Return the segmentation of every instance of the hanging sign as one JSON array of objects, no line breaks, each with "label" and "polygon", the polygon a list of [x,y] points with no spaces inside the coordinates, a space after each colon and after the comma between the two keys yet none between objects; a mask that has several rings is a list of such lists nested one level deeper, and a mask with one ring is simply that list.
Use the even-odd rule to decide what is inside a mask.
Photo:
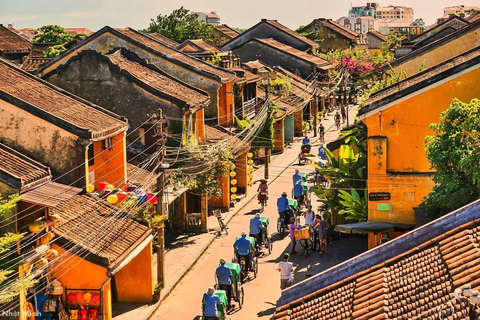
[{"label": "hanging sign", "polygon": [[390,200],[391,198],[391,197],[390,193],[386,192],[372,192],[370,193],[369,194],[369,201],[375,201]]}]

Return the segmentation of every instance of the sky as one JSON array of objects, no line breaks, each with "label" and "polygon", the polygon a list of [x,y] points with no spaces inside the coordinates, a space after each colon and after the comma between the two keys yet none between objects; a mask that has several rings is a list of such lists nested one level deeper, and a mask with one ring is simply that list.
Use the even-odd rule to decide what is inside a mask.
[{"label": "sky", "polygon": [[[95,31],[106,25],[113,27],[124,27],[129,26],[139,30],[148,27],[150,20],[160,14],[168,14],[181,6],[194,11],[201,11],[205,12],[216,11],[220,16],[221,22],[233,27],[248,28],[258,22],[261,18],[274,19],[295,30],[299,25],[306,25],[316,18],[328,18],[337,19],[348,14],[348,9],[352,6],[365,5],[367,1],[333,0],[241,0],[234,1],[220,0],[76,0],[0,0],[0,23],[6,25],[12,23],[15,28],[31,27],[35,28],[49,24],[56,24],[65,27],[85,27]],[[429,26],[433,24],[437,18],[443,16],[443,7],[463,4],[480,6],[480,0],[462,0],[458,2],[450,0],[391,0],[395,2],[378,2],[382,6],[395,5],[408,6],[414,9],[415,18],[423,18]]]}]

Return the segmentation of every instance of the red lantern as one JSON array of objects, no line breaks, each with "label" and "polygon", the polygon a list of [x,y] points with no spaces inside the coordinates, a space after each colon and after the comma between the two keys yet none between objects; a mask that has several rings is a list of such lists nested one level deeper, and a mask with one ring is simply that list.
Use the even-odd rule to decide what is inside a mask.
[{"label": "red lantern", "polygon": [[71,293],[67,295],[67,299],[69,302],[73,302],[75,299],[75,295],[72,293]]},{"label": "red lantern", "polygon": [[75,297],[76,297],[78,303],[82,302],[83,298],[83,294],[81,292],[77,292],[79,293],[76,293]]},{"label": "red lantern", "polygon": [[149,201],[149,203],[153,204],[157,203],[158,198],[155,196],[151,197],[148,201]]},{"label": "red lantern", "polygon": [[151,199],[153,196],[153,194],[147,191],[147,199],[146,197],[147,201]]},{"label": "red lantern", "polygon": [[129,183],[125,184],[125,186],[123,188],[124,191],[128,191],[128,189],[131,185],[132,184]]},{"label": "red lantern", "polygon": [[93,294],[91,298],[91,301],[95,303],[96,303],[98,302],[100,297],[99,296],[98,294]]},{"label": "red lantern", "polygon": [[116,194],[118,198],[118,201],[122,201],[126,199],[128,196],[128,194],[124,192],[120,192]]},{"label": "red lantern", "polygon": [[100,190],[104,190],[105,188],[108,184],[109,183],[104,181],[99,183],[98,184],[98,189]]}]

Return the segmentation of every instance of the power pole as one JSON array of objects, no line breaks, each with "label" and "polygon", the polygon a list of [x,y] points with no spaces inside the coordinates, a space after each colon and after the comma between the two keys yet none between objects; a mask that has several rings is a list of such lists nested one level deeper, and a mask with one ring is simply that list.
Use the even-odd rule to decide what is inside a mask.
[{"label": "power pole", "polygon": [[[157,182],[157,213],[161,218],[165,215],[164,211],[163,198],[165,185],[164,182],[164,169],[162,166],[164,158],[164,153],[165,149],[164,145],[163,122],[163,117],[162,110],[158,108],[156,117],[157,121],[155,129],[155,135],[157,139],[156,144],[157,151],[161,152],[159,158],[160,164],[157,169],[157,175],[158,173]],[[165,270],[164,266],[165,256],[164,225],[164,223],[162,220],[162,224],[157,228],[157,283],[161,283],[163,288],[165,287]]]},{"label": "power pole", "polygon": [[[265,154],[264,179],[268,179],[269,177],[269,162],[270,158],[269,155],[270,151],[270,147],[266,147],[265,150]],[[269,108],[269,91],[270,81],[269,76],[266,80],[267,84],[266,85],[266,94],[267,108]]]}]

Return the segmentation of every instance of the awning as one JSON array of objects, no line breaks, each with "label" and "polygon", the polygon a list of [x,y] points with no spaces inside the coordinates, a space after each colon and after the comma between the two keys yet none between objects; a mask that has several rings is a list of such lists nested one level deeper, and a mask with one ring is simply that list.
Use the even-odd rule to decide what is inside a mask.
[{"label": "awning", "polygon": [[361,234],[370,233],[385,233],[395,231],[404,231],[411,230],[416,226],[414,225],[394,223],[390,223],[367,221],[363,221],[365,222],[360,222],[356,223],[340,225],[335,226],[335,231],[343,233],[357,233]]}]

